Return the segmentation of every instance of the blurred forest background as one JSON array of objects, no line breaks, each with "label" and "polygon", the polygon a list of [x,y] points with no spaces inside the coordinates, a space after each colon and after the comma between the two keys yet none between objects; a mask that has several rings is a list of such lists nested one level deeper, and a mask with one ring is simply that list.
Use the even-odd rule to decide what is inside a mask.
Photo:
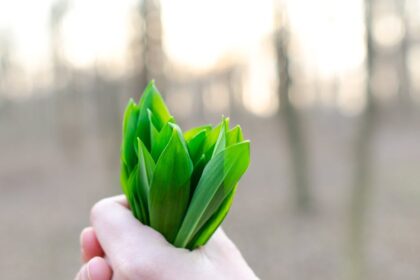
[{"label": "blurred forest background", "polygon": [[234,205],[223,226],[261,279],[403,279],[407,280],[420,278],[420,0],[293,0],[228,1],[110,0],[53,0],[31,1],[0,1],[0,268],[2,279],[72,279],[80,264],[78,238],[80,230],[87,225],[90,207],[101,198],[119,193],[119,150],[123,110],[130,97],[137,98],[149,79],[155,79],[173,114],[185,129],[197,124],[217,122],[222,114],[230,116],[232,122],[242,124],[246,137],[252,140],[252,165],[242,180]]}]

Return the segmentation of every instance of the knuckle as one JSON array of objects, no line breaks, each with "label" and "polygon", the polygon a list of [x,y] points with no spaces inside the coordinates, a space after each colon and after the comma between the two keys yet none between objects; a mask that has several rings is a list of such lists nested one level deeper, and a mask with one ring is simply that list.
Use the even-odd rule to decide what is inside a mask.
[{"label": "knuckle", "polygon": [[106,198],[104,199],[102,199],[95,203],[91,209],[90,214],[90,218],[92,222],[96,220],[98,217],[109,204],[110,203],[111,203],[110,199]]}]

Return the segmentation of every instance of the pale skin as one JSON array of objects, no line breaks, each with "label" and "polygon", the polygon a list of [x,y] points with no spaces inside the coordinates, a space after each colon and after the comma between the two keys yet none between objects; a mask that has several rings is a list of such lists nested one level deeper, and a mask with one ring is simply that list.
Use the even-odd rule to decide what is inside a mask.
[{"label": "pale skin", "polygon": [[189,280],[203,279],[201,280],[232,279],[254,280],[258,279],[248,265],[237,248],[220,228],[216,232],[205,246],[193,251],[176,248],[167,242],[161,234],[151,228],[144,225],[134,218],[127,206],[127,202],[124,196],[118,196],[100,200],[91,210],[91,227],[84,228],[80,237],[83,265],[74,280],[166,280],[178,279]]}]

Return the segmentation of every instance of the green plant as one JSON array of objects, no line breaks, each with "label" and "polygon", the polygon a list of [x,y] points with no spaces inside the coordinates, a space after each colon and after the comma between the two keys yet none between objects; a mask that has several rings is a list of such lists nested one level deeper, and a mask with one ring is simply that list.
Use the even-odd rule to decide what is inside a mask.
[{"label": "green plant", "polygon": [[183,133],[169,112],[153,81],[150,81],[137,105],[131,98],[126,108],[123,123],[123,134],[121,152],[121,184],[134,216],[144,224],[150,226],[158,231],[170,242],[177,247],[192,249],[204,245],[222,222],[230,209],[238,182],[249,166],[250,158],[250,141],[244,140],[240,126],[229,129],[229,118],[223,118],[220,124],[215,127],[209,125],[197,127]]}]

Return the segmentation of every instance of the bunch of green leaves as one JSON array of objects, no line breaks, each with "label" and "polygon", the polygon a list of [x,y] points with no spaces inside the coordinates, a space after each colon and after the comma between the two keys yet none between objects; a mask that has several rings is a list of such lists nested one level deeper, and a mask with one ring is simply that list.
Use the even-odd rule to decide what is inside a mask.
[{"label": "bunch of green leaves", "polygon": [[225,218],[231,206],[238,182],[250,164],[250,142],[244,139],[240,126],[229,129],[229,118],[222,118],[221,123],[214,127],[207,125],[194,128],[183,133],[169,112],[153,81],[150,81],[137,105],[131,98],[126,108],[123,123],[123,134],[121,150],[121,184],[134,216],[144,224],[150,226],[158,231],[171,243],[177,247],[193,249],[205,244]]}]

